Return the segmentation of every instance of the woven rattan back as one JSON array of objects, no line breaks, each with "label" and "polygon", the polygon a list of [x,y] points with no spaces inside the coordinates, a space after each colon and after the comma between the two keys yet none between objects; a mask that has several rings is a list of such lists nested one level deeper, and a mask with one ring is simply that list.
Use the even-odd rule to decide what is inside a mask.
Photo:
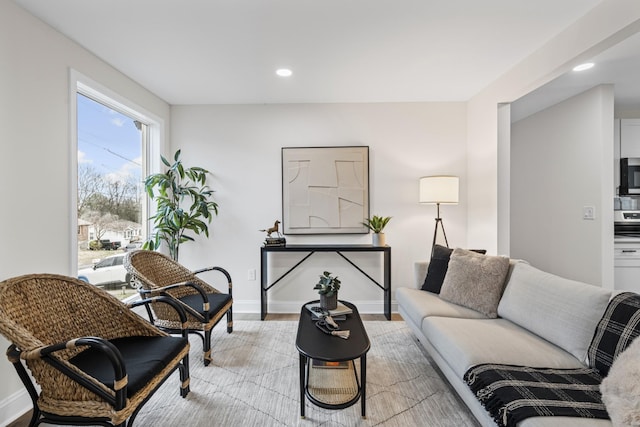
[{"label": "woven rattan back", "polygon": [[49,345],[82,336],[99,336],[107,339],[135,335],[157,335],[158,331],[131,311],[121,302],[106,292],[80,280],[64,276],[48,274],[35,274],[12,278],[0,283],[0,332],[20,348],[25,350],[42,345]]},{"label": "woven rattan back", "polygon": [[[126,254],[124,261],[124,266],[131,275],[136,285],[148,290],[152,290],[177,283],[186,282],[192,282],[197,284],[204,288],[207,292],[217,292],[216,290],[200,279],[188,269],[165,255],[158,252],[145,250],[139,250]],[[188,287],[177,292],[193,292]],[[174,294],[177,291],[171,291],[172,295],[179,297],[183,295]]]}]

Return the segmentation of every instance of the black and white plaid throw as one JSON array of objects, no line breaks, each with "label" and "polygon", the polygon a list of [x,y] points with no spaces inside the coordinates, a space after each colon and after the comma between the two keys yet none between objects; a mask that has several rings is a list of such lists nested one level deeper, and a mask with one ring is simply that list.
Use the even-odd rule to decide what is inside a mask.
[{"label": "black and white plaid throw", "polygon": [[483,364],[472,367],[464,374],[464,379],[474,393],[499,426],[514,426],[523,419],[538,416],[568,416],[606,419],[608,416],[599,391],[601,381],[607,374],[616,357],[629,346],[633,339],[640,335],[640,295],[634,293],[626,292],[614,296],[609,303],[597,327],[588,350],[589,368],[573,369],[553,369],[494,364]]},{"label": "black and white plaid throw", "polygon": [[529,417],[544,416],[564,416],[608,419],[608,415],[600,396],[599,387],[602,378],[596,370],[588,368],[574,369],[553,369],[494,364],[482,364],[471,368],[464,374],[464,379],[476,396],[499,426],[515,427],[517,423]]},{"label": "black and white plaid throw", "polygon": [[640,295],[628,291],[614,296],[609,303],[602,318],[598,324],[588,351],[589,364],[592,368],[597,369],[603,377],[607,376],[609,369],[617,356],[629,346],[633,339],[640,335]]}]

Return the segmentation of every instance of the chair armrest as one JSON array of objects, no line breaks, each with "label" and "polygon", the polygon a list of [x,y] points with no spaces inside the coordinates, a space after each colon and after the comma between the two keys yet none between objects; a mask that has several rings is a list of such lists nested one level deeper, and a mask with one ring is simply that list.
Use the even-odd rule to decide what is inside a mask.
[{"label": "chair armrest", "polygon": [[[40,347],[28,350],[21,351],[16,348],[12,355],[24,360],[42,359],[50,365],[114,406],[114,410],[122,410],[126,405],[128,379],[124,362],[121,353],[113,344],[106,340],[98,337],[80,337],[68,341]],[[107,357],[114,371],[114,378],[113,387],[115,391],[115,397],[107,393],[93,382],[86,377],[80,375],[53,355],[57,351],[76,348],[81,346],[89,346],[105,354]]]},{"label": "chair armrest", "polygon": [[188,337],[188,333],[186,325],[187,319],[186,313],[184,307],[175,300],[169,297],[165,296],[161,296],[157,297],[154,297],[141,300],[126,304],[129,308],[133,308],[144,305],[146,307],[148,307],[150,303],[158,302],[161,303],[165,303],[169,305],[176,310],[180,319],[182,326],[182,334],[184,338]]},{"label": "chair armrest", "polygon": [[208,267],[193,271],[193,274],[199,274],[204,272],[213,271],[217,271],[221,273],[226,277],[228,284],[228,291],[229,295],[232,295],[232,280],[231,276],[227,270],[221,267],[217,266],[210,266],[212,267]]}]

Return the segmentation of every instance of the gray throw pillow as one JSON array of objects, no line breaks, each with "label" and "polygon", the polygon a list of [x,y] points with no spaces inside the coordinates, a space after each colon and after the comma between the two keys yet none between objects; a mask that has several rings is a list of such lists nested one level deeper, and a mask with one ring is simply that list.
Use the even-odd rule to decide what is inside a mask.
[{"label": "gray throw pillow", "polygon": [[440,294],[441,299],[479,311],[489,318],[497,318],[497,308],[505,286],[505,281],[509,268],[509,258],[502,256],[489,256],[462,249],[456,248],[451,255],[447,271]]}]

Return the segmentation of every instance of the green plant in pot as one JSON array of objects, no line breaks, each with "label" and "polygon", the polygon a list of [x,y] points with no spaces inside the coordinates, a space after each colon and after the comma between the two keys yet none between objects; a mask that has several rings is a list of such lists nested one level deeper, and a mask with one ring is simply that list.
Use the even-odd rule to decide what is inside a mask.
[{"label": "green plant in pot", "polygon": [[362,224],[368,228],[374,233],[373,235],[372,244],[375,246],[385,246],[386,242],[384,233],[382,232],[392,217],[383,217],[375,215],[373,217],[366,219]]},{"label": "green plant in pot", "polygon": [[319,282],[315,285],[314,289],[317,290],[320,296],[320,305],[322,309],[329,310],[337,309],[338,293],[341,283],[337,276],[332,276],[330,272],[326,271],[320,276]]},{"label": "green plant in pot", "polygon": [[179,253],[179,245],[188,241],[194,241],[194,237],[188,233],[209,235],[208,226],[211,222],[213,215],[218,213],[218,204],[212,199],[213,191],[207,185],[206,181],[209,171],[200,167],[185,167],[180,158],[181,150],[176,150],[172,165],[165,157],[161,156],[161,160],[168,169],[163,173],[152,174],[145,179],[145,189],[150,198],[156,202],[156,213],[150,217],[154,223],[154,234],[144,243],[143,249],[157,250],[163,242],[167,245],[171,258],[177,261]]}]

